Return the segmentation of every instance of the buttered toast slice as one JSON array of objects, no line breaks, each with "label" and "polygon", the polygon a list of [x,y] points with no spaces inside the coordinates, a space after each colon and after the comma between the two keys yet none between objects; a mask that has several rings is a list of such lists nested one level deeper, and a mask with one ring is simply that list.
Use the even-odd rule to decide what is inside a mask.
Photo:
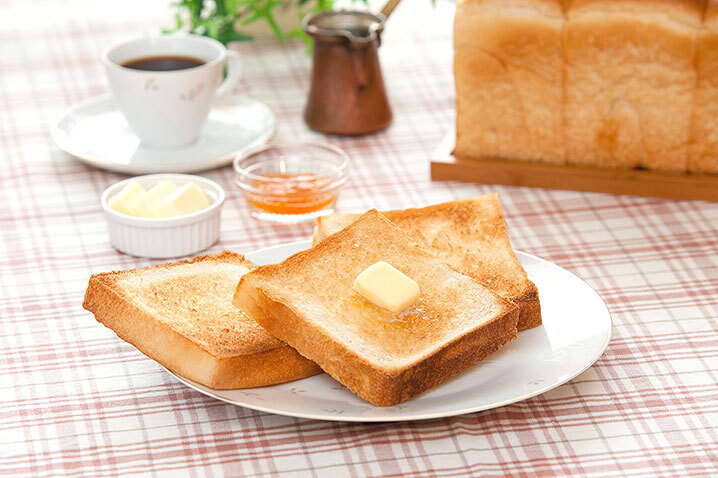
[{"label": "buttered toast slice", "polygon": [[200,257],[190,261],[183,261],[141,269],[91,275],[82,307],[93,313],[97,320],[149,357],[176,373],[207,386],[218,389],[258,387],[303,378],[321,372],[320,368],[271,335],[251,318],[232,305],[232,296],[240,277],[257,266],[240,255],[226,251],[219,254]]},{"label": "buttered toast slice", "polygon": [[[382,212],[388,219],[431,252],[460,272],[474,278],[517,305],[520,309],[518,331],[542,325],[538,289],[528,277],[512,249],[501,206],[497,194],[489,194],[469,199],[444,203],[422,208]],[[359,214],[339,214],[318,217],[313,239],[314,244],[346,227],[358,218]]]},{"label": "buttered toast slice", "polygon": [[[262,266],[241,277],[234,296],[234,304],[274,335],[293,347],[362,398],[378,406],[388,406],[407,400],[469,367],[516,337],[517,307],[475,280],[458,272],[424,249],[375,210],[371,210],[347,227],[308,250],[297,253],[279,264]],[[385,261],[417,283],[420,290],[418,301],[401,312],[393,313],[376,306],[353,290],[353,282],[359,274],[379,261]]]}]

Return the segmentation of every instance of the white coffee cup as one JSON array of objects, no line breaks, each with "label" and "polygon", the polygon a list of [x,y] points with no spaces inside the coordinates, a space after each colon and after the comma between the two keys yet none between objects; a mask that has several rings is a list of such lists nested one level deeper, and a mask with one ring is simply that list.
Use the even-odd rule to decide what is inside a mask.
[{"label": "white coffee cup", "polygon": [[[131,127],[142,143],[148,146],[168,148],[186,145],[194,141],[198,136],[214,103],[229,93],[240,78],[240,67],[238,54],[225,48],[221,43],[203,36],[187,34],[147,36],[120,42],[110,46],[102,53],[102,58],[115,101]],[[137,59],[162,56],[179,56],[195,58],[205,62],[201,65],[180,70],[150,71],[128,68],[121,65]],[[223,68],[227,64],[227,77],[222,82]]]}]

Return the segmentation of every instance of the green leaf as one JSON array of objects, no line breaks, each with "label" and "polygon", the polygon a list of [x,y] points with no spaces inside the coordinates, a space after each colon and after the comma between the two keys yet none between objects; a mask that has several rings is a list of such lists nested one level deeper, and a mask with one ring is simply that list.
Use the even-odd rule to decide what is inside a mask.
[{"label": "green leaf", "polygon": [[[301,7],[303,11],[313,11],[332,10],[336,0],[176,0],[170,4],[174,10],[174,31],[183,30],[212,37],[226,44],[232,41],[244,41],[252,39],[250,35],[235,31],[234,24],[238,22],[243,25],[248,25],[258,21],[266,21],[277,38],[282,41],[288,38],[298,38],[307,43],[311,40],[299,29],[294,29],[288,32],[284,32],[279,25],[274,14],[274,8],[294,3]],[[361,2],[367,4],[367,0],[351,0]]]},{"label": "green leaf", "polygon": [[250,35],[237,31],[232,28],[230,28],[225,31],[223,31],[219,40],[220,41],[225,44],[236,41],[248,41],[254,39],[254,37]]},{"label": "green leaf", "polygon": [[282,3],[280,0],[265,0],[260,4],[255,5],[255,11],[242,22],[242,25],[249,25],[261,19],[265,20],[267,22],[274,33],[280,41],[284,41],[285,37],[275,18],[272,10]]},{"label": "green leaf", "polygon": [[206,24],[206,35],[210,37],[215,39],[219,39],[219,26],[215,21],[211,21]]},{"label": "green leaf", "polygon": [[313,50],[314,43],[312,38],[308,36],[304,30],[300,27],[297,27],[289,32],[288,35],[289,38],[295,38],[301,40],[305,45],[307,54],[312,54]]}]

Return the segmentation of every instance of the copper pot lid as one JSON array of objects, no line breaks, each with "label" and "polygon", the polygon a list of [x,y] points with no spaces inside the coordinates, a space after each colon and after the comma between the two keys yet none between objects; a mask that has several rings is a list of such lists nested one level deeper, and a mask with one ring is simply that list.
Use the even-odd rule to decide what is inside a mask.
[{"label": "copper pot lid", "polygon": [[381,14],[375,14],[367,12],[351,10],[341,10],[339,11],[323,11],[305,16],[302,21],[302,28],[309,35],[322,41],[342,40],[346,39],[351,43],[364,44],[377,41],[379,35],[383,30],[386,18]]}]

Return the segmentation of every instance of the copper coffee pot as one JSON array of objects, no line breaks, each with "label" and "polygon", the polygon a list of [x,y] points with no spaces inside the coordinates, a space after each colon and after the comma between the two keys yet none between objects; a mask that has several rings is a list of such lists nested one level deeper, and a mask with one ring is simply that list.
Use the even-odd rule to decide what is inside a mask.
[{"label": "copper coffee pot", "polygon": [[385,20],[385,16],[357,11],[326,11],[306,16],[303,21],[303,30],[314,39],[313,63],[310,92],[304,114],[305,121],[313,129],[324,133],[343,135],[359,135],[378,131],[390,126],[392,115],[386,93],[379,63],[378,52]]}]

